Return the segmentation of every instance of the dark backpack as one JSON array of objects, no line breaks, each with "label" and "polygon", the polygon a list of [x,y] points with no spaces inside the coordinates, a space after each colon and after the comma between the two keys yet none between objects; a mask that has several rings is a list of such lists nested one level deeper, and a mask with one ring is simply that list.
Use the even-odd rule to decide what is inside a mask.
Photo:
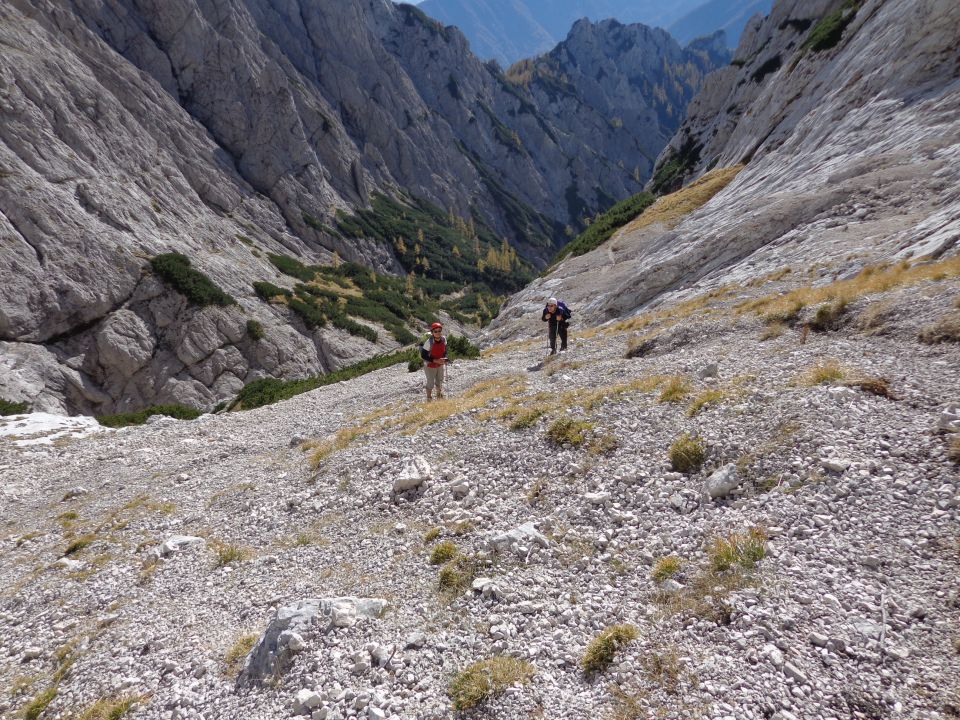
[{"label": "dark backpack", "polygon": [[561,317],[565,320],[569,320],[572,316],[572,312],[562,301],[558,301],[557,307],[561,314]]}]

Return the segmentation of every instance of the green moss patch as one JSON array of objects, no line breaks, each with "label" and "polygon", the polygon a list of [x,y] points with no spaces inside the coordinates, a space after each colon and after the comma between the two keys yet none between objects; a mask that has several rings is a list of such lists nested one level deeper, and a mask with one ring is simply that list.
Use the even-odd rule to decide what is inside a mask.
[{"label": "green moss patch", "polygon": [[192,420],[202,415],[203,411],[187,406],[175,404],[151,406],[136,412],[97,416],[97,420],[101,425],[115,428],[133,425],[142,425],[151,417],[155,415],[162,415],[182,420]]}]

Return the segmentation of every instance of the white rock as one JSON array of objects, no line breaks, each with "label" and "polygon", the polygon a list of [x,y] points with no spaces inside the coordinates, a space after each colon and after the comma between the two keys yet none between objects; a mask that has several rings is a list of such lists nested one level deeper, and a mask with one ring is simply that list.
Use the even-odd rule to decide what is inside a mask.
[{"label": "white rock", "polygon": [[704,482],[703,491],[704,495],[712,499],[722,498],[728,495],[739,486],[740,480],[735,463],[730,463],[720,468],[711,474]]},{"label": "white rock", "polygon": [[206,543],[203,538],[191,536],[176,535],[166,540],[160,547],[159,551],[162,557],[166,557],[176,552],[191,546]]},{"label": "white rock", "polygon": [[429,464],[424,457],[418,455],[406,461],[400,473],[394,481],[393,490],[396,493],[402,492],[420,487],[424,482],[432,478],[432,470]]}]

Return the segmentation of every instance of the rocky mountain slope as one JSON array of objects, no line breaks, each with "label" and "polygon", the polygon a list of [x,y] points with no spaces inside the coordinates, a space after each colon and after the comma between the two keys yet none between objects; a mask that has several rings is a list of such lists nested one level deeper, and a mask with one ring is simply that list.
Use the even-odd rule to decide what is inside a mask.
[{"label": "rocky mountain slope", "polygon": [[723,30],[731,47],[737,47],[741,35],[749,20],[756,15],[766,16],[771,11],[773,0],[711,0],[695,8],[679,19],[668,26],[669,33],[682,44],[699,37]]},{"label": "rocky mountain slope", "polygon": [[[595,21],[615,19],[623,23],[641,23],[647,26],[665,28],[701,3],[697,0],[681,0],[668,6],[658,2],[613,0],[552,0],[548,2],[540,0],[426,0],[418,6],[430,16],[445,24],[459,28],[469,39],[472,51],[480,57],[496,60],[505,67],[523,58],[529,58],[549,51],[568,34],[570,28],[576,21],[586,18]],[[712,34],[719,26],[703,34]]]},{"label": "rocky mountain slope", "polygon": [[686,122],[659,159],[652,186],[664,192],[697,178],[706,181],[659,202],[592,252],[566,260],[513,298],[491,328],[496,340],[541,334],[539,312],[547,295],[563,297],[586,325],[625,316],[674,298],[724,289],[731,284],[793,271],[798,282],[809,282],[802,273],[813,271],[815,284],[853,276],[871,266],[909,259],[937,258],[957,254],[960,234],[960,65],[955,50],[960,8],[949,2],[864,2],[855,13],[844,1],[796,2],[777,1],[768,19],[747,29],[731,66],[709,76],[701,94],[690,104]]},{"label": "rocky mountain slope", "polygon": [[[960,398],[960,356],[956,344],[923,344],[916,339],[960,298],[955,267],[897,283],[851,302],[847,313],[858,320],[830,333],[789,333],[761,342],[762,319],[734,312],[739,300],[780,296],[792,280],[739,286],[736,295],[711,299],[709,316],[670,302],[657,314],[577,335],[570,353],[543,365],[543,342],[507,343],[485,359],[454,365],[444,401],[422,404],[421,376],[397,366],[256,410],[48,440],[36,423],[7,418],[0,441],[0,651],[0,715],[36,717],[224,718],[589,718],[950,718],[956,714],[960,607],[958,543],[960,434],[937,434],[935,427],[960,431],[960,416],[944,400]],[[640,358],[635,351],[640,326],[659,335],[655,349]]]},{"label": "rocky mountain slope", "polygon": [[[206,408],[232,396],[243,383],[263,375],[295,377],[329,370],[399,345],[373,311],[319,327],[319,317],[297,309],[273,291],[254,294],[255,281],[289,290],[294,282],[269,256],[300,258],[305,264],[352,260],[386,274],[416,273],[427,281],[413,289],[437,302],[453,291],[434,280],[498,284],[518,262],[500,245],[506,237],[529,263],[543,263],[584,217],[637,189],[651,168],[650,149],[628,141],[628,137],[664,135],[663,120],[640,110],[615,126],[596,122],[593,136],[572,132],[526,91],[471,55],[461,33],[438,25],[411,6],[395,6],[386,0],[275,5],[251,0],[104,3],[90,0],[65,6],[44,0],[16,0],[0,7],[0,99],[0,239],[0,397],[46,410],[103,413],[173,402]],[[177,251],[237,304],[197,306],[150,271],[152,257]],[[622,72],[606,82],[616,88],[660,47],[615,58]],[[708,54],[682,59],[698,66],[695,78],[712,67]],[[602,154],[604,144],[624,153],[613,159]],[[407,333],[420,322],[406,316]],[[305,289],[296,300],[312,303]]]}]

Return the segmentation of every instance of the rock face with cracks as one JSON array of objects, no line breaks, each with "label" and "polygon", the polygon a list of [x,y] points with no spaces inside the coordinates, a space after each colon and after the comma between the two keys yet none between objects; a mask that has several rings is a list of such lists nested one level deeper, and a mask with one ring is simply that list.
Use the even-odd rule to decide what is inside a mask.
[{"label": "rock face with cracks", "polygon": [[[12,0],[0,11],[0,199],[0,398],[30,402],[35,410],[106,414],[173,402],[207,409],[232,397],[243,384],[265,376],[295,378],[326,372],[397,347],[386,332],[376,344],[335,329],[309,329],[284,304],[267,304],[253,293],[252,282],[293,285],[268,262],[268,254],[293,255],[307,264],[350,260],[391,275],[406,272],[392,249],[396,238],[344,237],[337,220],[369,206],[377,193],[425,200],[460,218],[485,223],[535,264],[543,264],[565,238],[563,229],[637,189],[649,176],[650,161],[679,123],[683,106],[708,72],[727,57],[681,50],[668,38],[622,50],[606,83],[570,85],[564,94],[595,127],[588,137],[561,122],[567,108],[553,107],[470,54],[463,35],[429,20],[413,7],[380,0],[329,2],[84,0],[66,5],[48,0]],[[238,302],[230,307],[193,307],[150,272],[149,258],[177,251]],[[651,115],[655,88],[682,69],[670,118]],[[600,99],[607,88],[614,106],[632,109],[616,128],[607,122],[602,104],[591,112],[585,98]],[[667,40],[674,64],[652,64]],[[247,320],[259,322],[263,337],[249,337]],[[596,53],[609,29],[598,26]],[[630,135],[655,138],[641,148]]]}]

